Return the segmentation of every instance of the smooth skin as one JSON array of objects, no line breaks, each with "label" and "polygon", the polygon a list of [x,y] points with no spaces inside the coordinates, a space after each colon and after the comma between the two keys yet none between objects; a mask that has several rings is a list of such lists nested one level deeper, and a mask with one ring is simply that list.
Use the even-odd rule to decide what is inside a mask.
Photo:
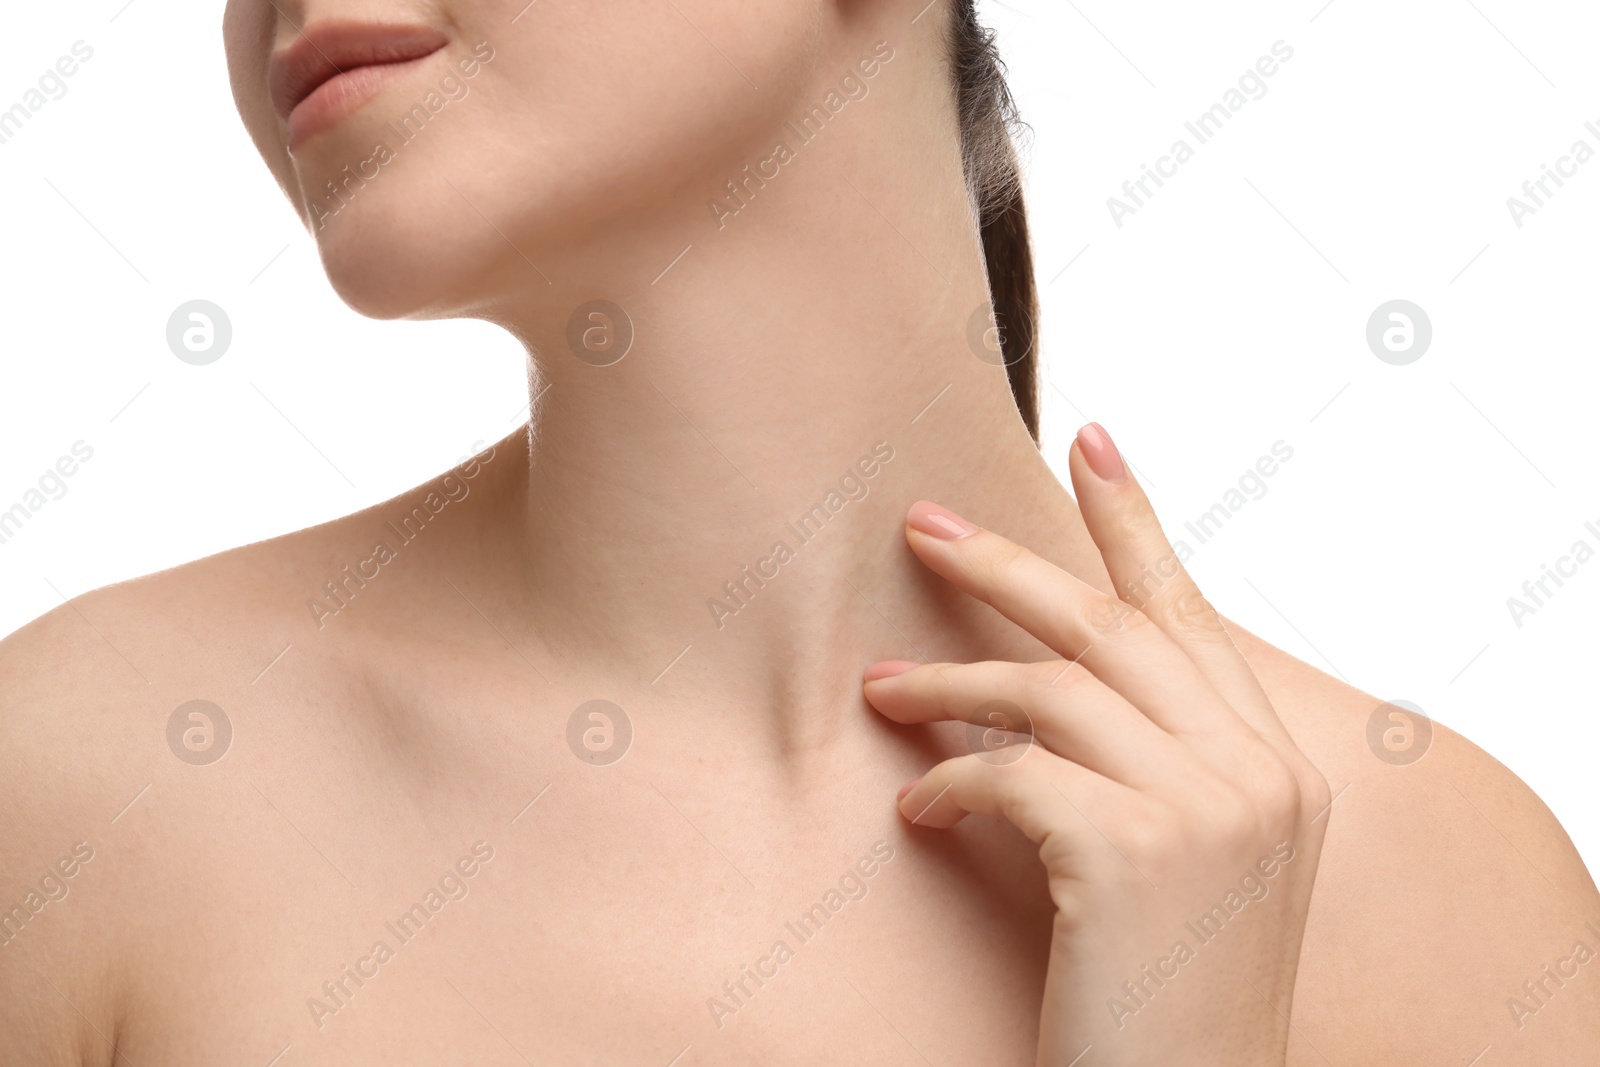
[{"label": "smooth skin", "polygon": [[[1173,943],[1263,859],[1244,847],[1183,877],[1189,846],[1166,837],[1175,826],[1212,826],[1207,794],[1178,795],[1146,842],[1133,825],[1089,815],[1130,862],[1083,836],[1075,878],[1004,818],[978,815],[945,830],[950,793],[925,814],[918,796],[895,811],[896,787],[973,752],[943,704],[894,701],[851,677],[877,657],[920,646],[931,663],[1032,663],[1061,656],[928,571],[906,540],[954,579],[961,545],[898,532],[915,488],[941,481],[937,495],[1109,597],[1112,583],[1082,562],[1065,512],[1045,531],[951,475],[884,480],[837,542],[879,579],[836,606],[831,585],[802,578],[766,589],[785,621],[832,615],[840,642],[820,695],[761,696],[762,617],[736,618],[700,660],[685,659],[651,685],[678,647],[635,667],[560,652],[517,612],[495,536],[530,473],[519,436],[497,444],[451,524],[440,523],[319,631],[304,601],[387,520],[419,503],[428,487],[348,519],[77,598],[0,643],[0,745],[6,754],[0,902],[18,902],[80,840],[95,856],[0,954],[0,1063],[194,1065],[287,1052],[305,1064],[669,1060],[688,1046],[701,1063],[1029,1063],[1079,1024],[1115,1026],[1109,1002],[1171,955]],[[1558,987],[1541,973],[1593,940],[1594,886],[1552,816],[1508,771],[1438,724],[1427,756],[1406,768],[1381,763],[1366,747],[1366,721],[1377,703],[1225,623],[1286,729],[1334,789],[1293,986],[1266,963],[1295,949],[1294,891],[1311,872],[1304,842],[1228,927],[1099,1047],[1116,1051],[1182,1033],[1242,1050],[1283,1035],[1236,1001],[1245,976],[1291,1021],[1285,1064],[1468,1062],[1486,1048],[1505,1063],[1584,1064],[1600,1014],[1586,967]],[[1094,649],[1041,700],[1015,700],[1015,670],[997,670],[993,694],[1033,708],[1038,741],[1015,767],[1030,773],[1053,751],[1129,776],[1168,743],[1096,688],[1153,747],[1102,747],[1080,696]],[[330,1017],[306,1006],[378,939],[480,840],[495,850],[468,888]],[[566,744],[571,711],[599,695],[629,708],[637,733],[626,758],[606,768],[581,765]],[[198,696],[225,706],[235,733],[226,757],[203,768],[174,759],[165,734],[174,708]],[[818,938],[803,944],[785,930],[879,842],[894,854]],[[781,937],[794,959],[727,1016],[707,1008]],[[1059,903],[1093,900],[1120,923],[1072,931],[1061,954]],[[1515,995],[1538,1010],[1516,1022],[1505,1005]],[[1527,999],[1523,982],[1543,982],[1542,1005]],[[1105,905],[1119,881],[1136,892]],[[1140,718],[1170,709],[1145,699]]]},{"label": "smooth skin", "polygon": [[[0,1063],[65,1065],[644,1064],[1028,1064],[1121,996],[1123,1051],[1186,1028],[1196,1043],[1252,1056],[1283,1035],[1233,976],[1246,975],[1289,1021],[1286,1065],[1586,1064],[1600,1039],[1600,964],[1571,966],[1577,941],[1599,949],[1600,894],[1553,815],[1508,769],[1440,725],[1424,758],[1400,767],[1375,758],[1365,732],[1379,700],[1224,622],[1281,725],[1332,790],[1325,816],[1305,784],[1298,805],[1267,806],[1273,782],[1224,773],[1267,743],[1184,734],[1180,714],[1271,723],[1208,662],[1182,694],[1167,673],[1088,653],[1032,709],[1038,736],[1008,781],[1073,762],[1159,824],[1096,818],[1070,779],[1061,788],[1156,886],[1064,815],[1074,869],[998,815],[953,819],[953,789],[917,822],[896,808],[896,789],[921,775],[913,805],[971,749],[964,724],[913,698],[882,715],[866,698],[918,678],[862,684],[874,662],[1036,664],[1074,651],[1057,595],[1017,622],[962,591],[957,553],[1002,537],[1107,597],[1127,594],[1112,578],[1163,554],[1146,517],[1137,538],[1093,526],[1118,514],[1070,458],[1082,501],[1063,488],[1017,416],[1004,372],[969,348],[967,326],[988,295],[938,31],[943,5],[917,0],[230,0],[224,28],[234,95],[248,134],[316,241],[333,288],[358,311],[385,318],[480,317],[527,346],[532,423],[440,455],[450,473],[335,521],[78,596],[0,642],[0,909],[21,905],[31,916],[0,948]],[[346,121],[287,152],[286,127],[269,102],[267,62],[306,26],[325,19],[425,22],[450,42]],[[881,43],[893,51],[825,130],[721,222],[706,206]],[[320,227],[313,202],[449,76],[455,98]],[[598,368],[567,346],[569,317],[596,296],[625,307],[636,333],[626,359]],[[1232,884],[1250,903],[1141,1007],[1123,988],[1161,960]],[[573,712],[597,698],[625,708],[634,734],[624,758],[600,767],[568,746]],[[199,698],[225,709],[233,739],[216,763],[186,763],[167,741],[174,710]],[[833,490],[832,516],[732,612],[707,609]],[[1213,804],[1245,797],[1300,829],[1270,876],[1259,866],[1275,825],[1244,835]],[[1179,640],[1123,614],[1107,645],[1179,663],[1206,631]],[[987,532],[948,544],[903,531],[914,502],[933,499]],[[1125,365],[1131,384],[1154,388],[1133,332],[1127,352],[1060,353],[1055,374],[1096,358]],[[264,506],[243,477],[195,487],[211,508]],[[263,445],[301,477],[333,476],[288,435]],[[1304,823],[1326,833],[1299,941],[1294,933],[1314,850]],[[396,554],[361,585],[347,577],[387,538]],[[425,929],[402,942],[386,927],[419,904]],[[1179,768],[1192,793],[1138,776],[1157,764]],[[364,487],[384,439],[343,464]],[[350,390],[336,417],[358,419],[379,394]],[[420,509],[432,519],[403,545],[388,530]],[[1160,469],[1129,426],[1120,443],[1143,469]],[[451,403],[450,352],[439,353],[438,404]],[[820,935],[788,931],[816,905],[827,919]],[[1194,862],[1181,825],[1216,845]],[[160,485],[193,484],[183,471],[152,471]],[[1017,683],[994,667],[995,699]],[[174,521],[156,506],[128,521]]]}]

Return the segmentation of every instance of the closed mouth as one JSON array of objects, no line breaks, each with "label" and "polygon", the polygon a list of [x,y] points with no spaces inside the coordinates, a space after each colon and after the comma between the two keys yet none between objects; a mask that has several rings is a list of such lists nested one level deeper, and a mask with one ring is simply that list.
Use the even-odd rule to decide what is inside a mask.
[{"label": "closed mouth", "polygon": [[277,52],[271,60],[269,76],[270,93],[277,112],[286,122],[296,109],[329,81],[365,68],[397,65],[423,58],[443,48],[449,41],[442,32],[426,26],[327,22],[313,25],[300,32],[293,43]]}]

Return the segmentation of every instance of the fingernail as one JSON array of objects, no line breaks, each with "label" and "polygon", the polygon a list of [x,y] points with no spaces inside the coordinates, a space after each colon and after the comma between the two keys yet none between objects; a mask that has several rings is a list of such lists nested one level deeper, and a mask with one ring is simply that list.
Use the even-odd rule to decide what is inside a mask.
[{"label": "fingernail", "polygon": [[913,661],[906,661],[890,660],[872,664],[866,669],[863,681],[868,682],[896,676],[919,665]]},{"label": "fingernail", "polygon": [[957,540],[975,533],[978,528],[951,511],[930,501],[921,500],[913,504],[908,513],[907,522],[912,528],[931,536],[946,540]]},{"label": "fingernail", "polygon": [[923,779],[920,776],[904,784],[899,790],[896,797],[897,803],[905,798],[914,787]]},{"label": "fingernail", "polygon": [[1105,430],[1098,423],[1092,422],[1082,427],[1078,432],[1077,438],[1086,461],[1092,470],[1101,478],[1111,483],[1122,483],[1126,481],[1126,468],[1118,450]]}]

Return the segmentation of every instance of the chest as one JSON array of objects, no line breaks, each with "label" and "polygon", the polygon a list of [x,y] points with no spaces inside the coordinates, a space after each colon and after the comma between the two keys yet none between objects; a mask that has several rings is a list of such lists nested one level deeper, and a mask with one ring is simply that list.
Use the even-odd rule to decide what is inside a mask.
[{"label": "chest", "polygon": [[[222,874],[204,897],[184,902],[193,919],[176,955],[155,964],[165,979],[146,984],[147,1012],[127,1052],[179,1066],[249,1052],[264,1064],[283,1051],[283,1064],[546,1063],[745,1064],[1031,1062],[1052,914],[1034,847],[1002,823],[974,818],[953,834],[908,829],[880,796],[845,797],[793,811],[704,789],[672,791],[643,773],[597,778],[580,770],[540,787],[534,782],[482,819],[483,801],[415,821],[376,818],[356,808],[320,818],[281,797],[276,801],[299,825],[293,834],[264,820],[248,849],[228,861],[256,875]],[[215,1007],[199,1024],[192,1005],[208,1001]]]}]

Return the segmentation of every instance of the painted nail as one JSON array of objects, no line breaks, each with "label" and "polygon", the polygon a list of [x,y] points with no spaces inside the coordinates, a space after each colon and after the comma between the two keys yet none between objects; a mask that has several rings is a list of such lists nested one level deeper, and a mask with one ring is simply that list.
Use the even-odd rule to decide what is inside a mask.
[{"label": "painted nail", "polygon": [[1105,430],[1097,423],[1091,422],[1082,427],[1078,432],[1077,438],[1084,457],[1091,469],[1105,481],[1117,484],[1126,482],[1126,468],[1118,450]]},{"label": "painted nail", "polygon": [[864,673],[864,681],[869,682],[894,677],[919,665],[913,661],[906,661],[890,660],[871,664]]},{"label": "painted nail", "polygon": [[975,533],[978,528],[951,511],[930,501],[922,500],[912,505],[908,513],[907,522],[912,528],[934,537],[946,540],[957,540]]},{"label": "painted nail", "polygon": [[902,801],[917,784],[923,779],[920,776],[904,784],[899,790],[896,798],[897,802]]}]

